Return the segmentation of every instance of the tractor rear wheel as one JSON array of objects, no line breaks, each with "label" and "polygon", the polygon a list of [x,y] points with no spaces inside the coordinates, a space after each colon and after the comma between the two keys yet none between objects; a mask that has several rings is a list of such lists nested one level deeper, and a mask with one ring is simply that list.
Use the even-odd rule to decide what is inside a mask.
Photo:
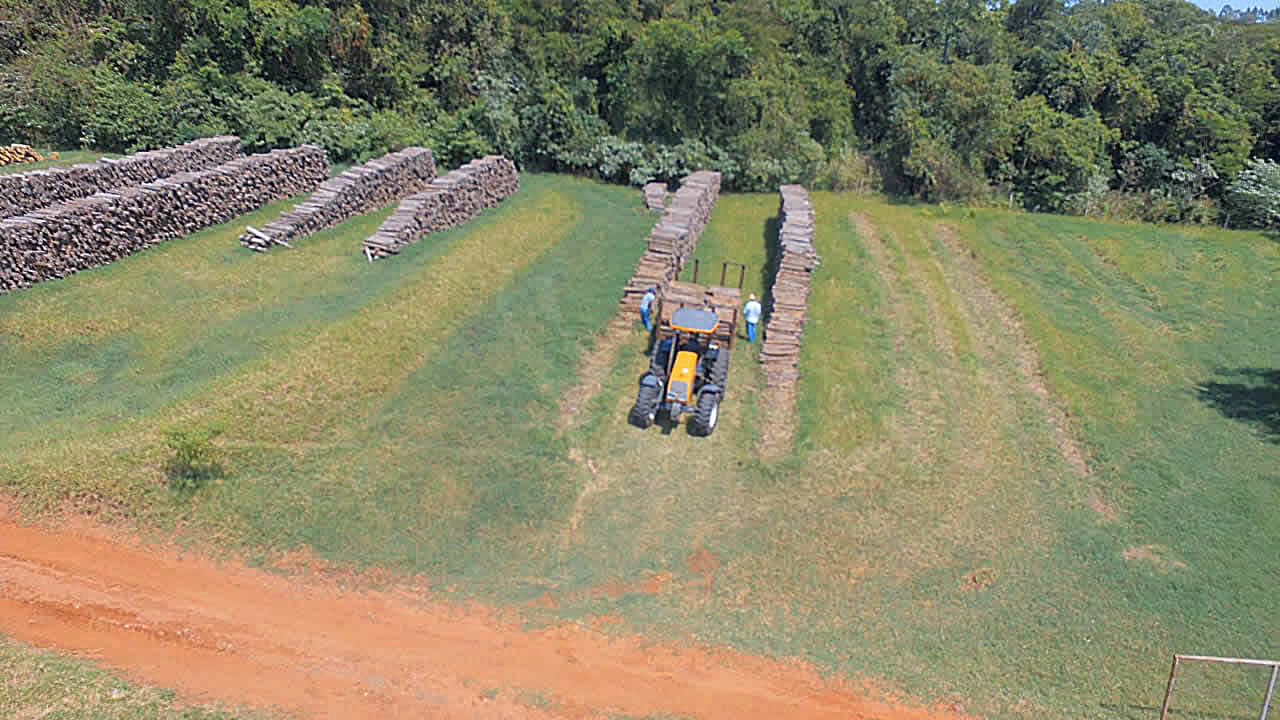
[{"label": "tractor rear wheel", "polygon": [[666,365],[671,345],[675,340],[670,336],[656,342],[652,351],[650,370],[651,373],[660,377],[664,375],[668,369]]},{"label": "tractor rear wheel", "polygon": [[717,353],[716,359],[711,370],[710,377],[710,381],[721,387],[722,389],[726,387],[730,358],[730,351],[726,348],[720,348]]},{"label": "tractor rear wheel", "polygon": [[647,428],[654,422],[660,402],[660,388],[656,386],[641,386],[637,395],[636,402],[631,411],[629,418],[631,423],[640,428]]},{"label": "tractor rear wheel", "polygon": [[717,393],[707,392],[699,397],[697,408],[693,418],[692,429],[696,435],[709,436],[714,430],[718,421],[718,415],[721,396]]}]

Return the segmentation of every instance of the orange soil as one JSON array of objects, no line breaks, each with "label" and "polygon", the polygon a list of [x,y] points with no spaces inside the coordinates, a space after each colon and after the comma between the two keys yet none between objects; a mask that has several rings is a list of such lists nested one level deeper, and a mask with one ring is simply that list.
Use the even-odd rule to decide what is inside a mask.
[{"label": "orange soil", "polygon": [[530,632],[484,608],[459,609],[430,601],[421,591],[346,591],[320,579],[285,578],[246,567],[120,539],[92,526],[51,530],[21,525],[0,509],[0,632],[35,645],[88,655],[143,682],[173,688],[185,699],[277,708],[311,718],[495,718],[598,717],[613,713],[640,716],[663,713],[700,718],[752,719],[811,718],[931,720],[956,714],[893,707],[823,681],[810,667],[753,657],[730,650],[656,645],[638,637],[611,637],[575,624]]}]

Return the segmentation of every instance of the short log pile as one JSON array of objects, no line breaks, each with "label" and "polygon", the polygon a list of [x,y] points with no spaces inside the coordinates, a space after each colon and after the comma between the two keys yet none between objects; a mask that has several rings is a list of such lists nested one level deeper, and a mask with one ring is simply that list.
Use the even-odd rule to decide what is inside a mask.
[{"label": "short log pile", "polygon": [[352,168],[324,181],[309,198],[261,229],[249,228],[240,239],[241,244],[256,251],[265,251],[276,245],[291,247],[293,241],[341,223],[355,216],[385,207],[399,199],[422,190],[437,176],[433,156],[428,148],[408,147]]},{"label": "short log pile", "polygon": [[519,190],[519,174],[513,162],[503,156],[491,155],[473,160],[446,175],[431,182],[427,190],[403,199],[395,212],[375,233],[364,241],[365,254],[371,259],[386,257],[395,254],[428,233],[444,230],[465,223],[487,208],[494,207]]},{"label": "short log pile", "polygon": [[231,135],[201,139],[172,148],[144,152],[114,160],[106,159],[65,168],[42,170],[0,176],[0,218],[22,215],[47,206],[73,199],[88,197],[96,193],[143,184],[183,172],[194,172],[209,169],[242,156],[240,139]]},{"label": "short log pile", "polygon": [[665,209],[667,196],[667,187],[666,183],[652,182],[644,185],[643,190],[646,208],[652,211],[661,211]]},{"label": "short log pile", "polygon": [[15,143],[5,146],[0,146],[0,166],[15,164],[20,164],[44,161],[44,158],[29,145]]},{"label": "short log pile", "polygon": [[765,324],[761,357],[767,385],[771,387],[793,387],[798,377],[797,361],[807,314],[807,298],[810,291],[811,272],[821,263],[813,244],[815,216],[807,191],[800,185],[785,185],[780,188],[781,199],[778,261]]},{"label": "short log pile", "polygon": [[194,173],[181,173],[142,185],[100,193],[50,206],[26,215],[0,220],[0,294],[113,261],[145,248],[229,220],[272,202],[313,189],[329,176],[328,165],[324,150],[313,145],[235,159],[215,168]]},{"label": "short log pile", "polygon": [[720,322],[713,337],[727,346],[731,346],[740,319],[741,291],[737,288],[714,286],[705,286],[688,282],[672,281],[667,286],[663,295],[661,307],[658,317],[660,325],[670,325],[674,312],[681,307],[688,307],[708,309],[715,312]]},{"label": "short log pile", "polygon": [[712,171],[698,171],[685,177],[670,203],[649,235],[646,249],[639,259],[632,277],[626,285],[613,324],[628,327],[638,321],[640,301],[648,287],[655,286],[659,299],[663,297],[668,287],[678,276],[685,263],[694,251],[698,239],[710,218],[720,191],[721,173]]}]

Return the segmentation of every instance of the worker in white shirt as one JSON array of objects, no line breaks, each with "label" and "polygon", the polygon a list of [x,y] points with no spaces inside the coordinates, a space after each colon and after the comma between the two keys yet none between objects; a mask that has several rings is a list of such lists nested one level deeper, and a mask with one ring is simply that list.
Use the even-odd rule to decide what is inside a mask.
[{"label": "worker in white shirt", "polygon": [[643,296],[640,305],[640,314],[646,331],[652,331],[651,312],[652,304],[656,298],[656,288],[653,286],[649,286]]},{"label": "worker in white shirt", "polygon": [[744,317],[746,325],[747,338],[749,343],[755,343],[756,328],[762,313],[762,308],[755,295],[751,294],[747,302],[744,307]]}]

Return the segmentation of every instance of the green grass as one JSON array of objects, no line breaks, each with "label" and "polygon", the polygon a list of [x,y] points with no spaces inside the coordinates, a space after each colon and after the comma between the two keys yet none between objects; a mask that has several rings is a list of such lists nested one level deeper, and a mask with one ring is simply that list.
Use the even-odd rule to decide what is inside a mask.
[{"label": "green grass", "polygon": [[281,716],[230,710],[210,705],[193,706],[178,701],[173,691],[138,686],[85,660],[35,648],[0,637],[0,716],[14,720],[90,718],[97,720],[250,720]]},{"label": "green grass", "polygon": [[[693,257],[698,261],[698,281],[703,284],[720,285],[723,271],[725,286],[736,287],[741,276],[743,280],[743,297],[753,293],[760,297],[772,281],[771,264],[778,231],[776,218],[778,198],[771,194],[726,194],[719,197],[713,219],[700,238]],[[691,260],[681,274],[681,280],[693,281],[694,264]],[[736,268],[722,268],[724,262],[746,264],[745,276]]]},{"label": "green grass", "polygon": [[[721,425],[710,439],[692,438],[683,428],[638,430],[624,423],[645,359],[639,330],[622,345],[601,391],[567,432],[554,431],[559,397],[575,391],[576,360],[608,320],[655,217],[640,210],[640,193],[569,178],[529,176],[519,195],[470,225],[426,239],[396,258],[368,265],[353,250],[386,213],[356,220],[282,252],[253,256],[234,243],[240,228],[275,216],[286,204],[64,281],[0,298],[0,479],[37,511],[75,499],[163,533],[181,524],[187,537],[260,555],[306,545],[331,561],[427,573],[463,597],[521,606],[532,623],[620,612],[628,628],[810,659],[822,668],[869,678],[882,688],[996,717],[1154,718],[1173,651],[1275,657],[1280,490],[1280,336],[1274,330],[1280,246],[1255,234],[1116,225],[1052,216],[900,206],[872,199],[815,193],[819,253],[797,399],[795,453],[766,464],[754,452],[767,413],[755,351],[737,344]],[[705,283],[726,259],[748,263],[744,292],[765,293],[777,196],[724,195],[697,248]],[[165,485],[163,431],[173,426],[220,427],[227,476],[189,495]],[[1176,707],[1186,715],[1250,716],[1262,698],[1256,675],[1198,669],[1179,685]],[[1060,433],[1022,369],[1028,351],[1041,358],[1045,384],[1071,417],[1071,435],[1090,457],[1092,475],[1079,477],[1062,454]],[[1032,345],[1025,348],[983,297],[973,266],[1018,313]],[[545,592],[557,599],[554,611],[531,606]],[[949,251],[953,237],[974,256]]]}]

